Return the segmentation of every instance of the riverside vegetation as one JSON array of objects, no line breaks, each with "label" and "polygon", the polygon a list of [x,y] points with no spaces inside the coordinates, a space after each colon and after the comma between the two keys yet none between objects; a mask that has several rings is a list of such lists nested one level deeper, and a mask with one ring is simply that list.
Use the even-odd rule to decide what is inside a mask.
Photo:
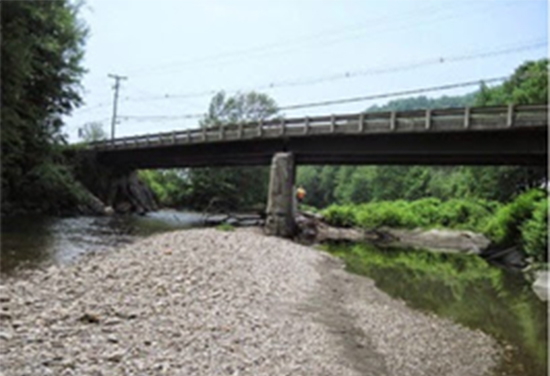
[{"label": "riverside vegetation", "polygon": [[548,200],[545,191],[533,189],[518,196],[508,204],[482,199],[453,199],[445,201],[435,198],[427,198],[411,201],[404,200],[373,202],[357,205],[332,205],[322,211],[325,218],[332,225],[345,227],[354,226],[370,229],[382,226],[401,228],[447,228],[473,231],[484,234],[498,247],[510,247],[517,244],[521,245],[527,254],[538,262],[548,262],[547,247]]},{"label": "riverside vegetation", "polygon": [[[86,70],[82,66],[88,29],[79,15],[81,3],[63,0],[54,2],[1,2],[2,46],[1,126],[2,171],[1,204],[2,215],[20,212],[42,212],[56,215],[80,212],[94,201],[86,182],[79,182],[79,172],[85,168],[78,159],[71,158],[75,147],[67,145],[63,118],[82,104],[80,82]],[[435,197],[444,200],[467,197],[508,202],[519,193],[546,182],[546,170],[520,167],[407,167],[395,166],[335,167],[306,167],[298,168],[298,183],[304,185],[308,191],[305,204],[322,208],[334,203],[344,204],[403,199],[414,200],[426,197]],[[140,172],[140,178],[152,188],[161,204],[165,206],[223,210],[261,210],[265,204],[269,174],[267,167],[215,168]],[[371,106],[365,111],[403,110],[470,105],[486,105],[548,103],[548,58],[521,64],[507,82],[490,88],[482,83],[478,91],[462,96],[436,98],[416,97],[392,101],[382,106]],[[265,119],[283,115],[274,100],[263,93],[240,93],[230,97],[222,92],[215,95],[200,124],[204,127],[241,121]],[[93,139],[97,139],[102,124],[83,125]],[[543,209],[538,209],[536,218],[543,217]],[[527,226],[535,233],[537,224]]]}]

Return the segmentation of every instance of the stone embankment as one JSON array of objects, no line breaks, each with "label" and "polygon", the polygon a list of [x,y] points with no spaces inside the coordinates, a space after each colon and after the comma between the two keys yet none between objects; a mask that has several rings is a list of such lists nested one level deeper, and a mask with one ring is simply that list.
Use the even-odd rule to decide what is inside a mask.
[{"label": "stone embankment", "polygon": [[340,261],[324,253],[282,239],[264,236],[258,229],[242,229],[232,232],[205,229],[174,232],[153,236],[121,249],[88,256],[72,266],[55,267],[18,278],[4,279],[0,297],[0,335],[1,373],[6,376],[25,375],[291,375],[488,375],[500,357],[498,346],[493,339],[478,331],[472,331],[446,320],[413,310],[377,289],[372,280],[346,273]]}]

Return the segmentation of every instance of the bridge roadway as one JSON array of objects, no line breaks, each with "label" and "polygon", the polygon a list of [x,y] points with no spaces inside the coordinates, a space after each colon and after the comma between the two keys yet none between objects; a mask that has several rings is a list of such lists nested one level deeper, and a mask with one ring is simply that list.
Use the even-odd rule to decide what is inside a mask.
[{"label": "bridge roadway", "polygon": [[430,165],[546,165],[548,160],[548,104],[536,105],[440,109],[402,112],[367,113],[283,119],[235,124],[214,128],[207,128],[123,138],[89,144],[88,149],[95,153],[99,163],[131,169],[220,166],[269,165],[277,152],[292,152],[296,164],[394,164],[409,165],[413,164]]}]

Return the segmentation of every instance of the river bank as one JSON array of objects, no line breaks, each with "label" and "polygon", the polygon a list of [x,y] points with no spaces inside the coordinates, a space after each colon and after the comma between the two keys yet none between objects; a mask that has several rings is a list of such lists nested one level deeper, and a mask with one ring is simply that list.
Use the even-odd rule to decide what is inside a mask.
[{"label": "river bank", "polygon": [[281,239],[265,237],[255,229],[242,229],[232,232],[205,229],[173,232],[149,237],[115,251],[87,256],[74,265],[59,267],[53,266],[42,272],[34,272],[24,279],[9,278],[4,280],[2,294],[2,354],[4,375],[41,374],[109,374],[127,372],[151,374],[242,374],[437,375],[485,375],[496,365],[500,352],[495,341],[481,332],[470,330],[446,320],[415,311],[377,289],[371,280],[344,272],[342,263],[329,255]]}]

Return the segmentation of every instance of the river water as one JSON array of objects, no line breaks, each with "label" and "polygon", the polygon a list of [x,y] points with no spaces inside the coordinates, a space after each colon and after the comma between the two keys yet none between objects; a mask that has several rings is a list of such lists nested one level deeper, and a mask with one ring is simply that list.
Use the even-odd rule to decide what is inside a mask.
[{"label": "river water", "polygon": [[80,217],[58,218],[34,216],[24,216],[7,218],[2,220],[1,234],[1,257],[0,270],[2,274],[11,275],[27,269],[44,267],[53,263],[58,264],[71,262],[77,259],[81,254],[92,251],[104,251],[120,245],[129,243],[137,239],[156,233],[180,229],[203,226],[203,218],[201,214],[190,212],[179,212],[165,210],[141,216],[136,215],[101,217]]},{"label": "river water", "polygon": [[[447,318],[471,328],[481,330],[498,339],[506,350],[504,360],[494,375],[547,375],[548,357],[548,306],[537,298],[522,274],[492,266],[477,256],[454,254],[440,254],[424,251],[401,249],[381,249],[362,244],[332,245],[324,245],[326,250],[344,259],[350,271],[364,275],[374,280],[379,288],[394,297],[403,300],[412,307]],[[44,267],[53,263],[60,264],[75,262],[81,254],[93,251],[105,251],[155,233],[204,226],[203,218],[200,214],[188,212],[161,211],[143,216],[126,216],[58,218],[30,216],[2,219],[0,270],[2,274],[16,276],[21,271]]]},{"label": "river water", "polygon": [[393,297],[403,300],[411,307],[443,317],[473,329],[482,330],[497,339],[506,348],[504,359],[494,375],[546,376],[548,364],[548,305],[537,298],[521,272],[504,269],[491,265],[481,258],[473,255],[436,253],[418,250],[389,248],[381,249],[365,244],[332,244],[324,246],[327,251],[345,260],[348,270],[355,273],[367,276],[375,281],[376,286]]}]

